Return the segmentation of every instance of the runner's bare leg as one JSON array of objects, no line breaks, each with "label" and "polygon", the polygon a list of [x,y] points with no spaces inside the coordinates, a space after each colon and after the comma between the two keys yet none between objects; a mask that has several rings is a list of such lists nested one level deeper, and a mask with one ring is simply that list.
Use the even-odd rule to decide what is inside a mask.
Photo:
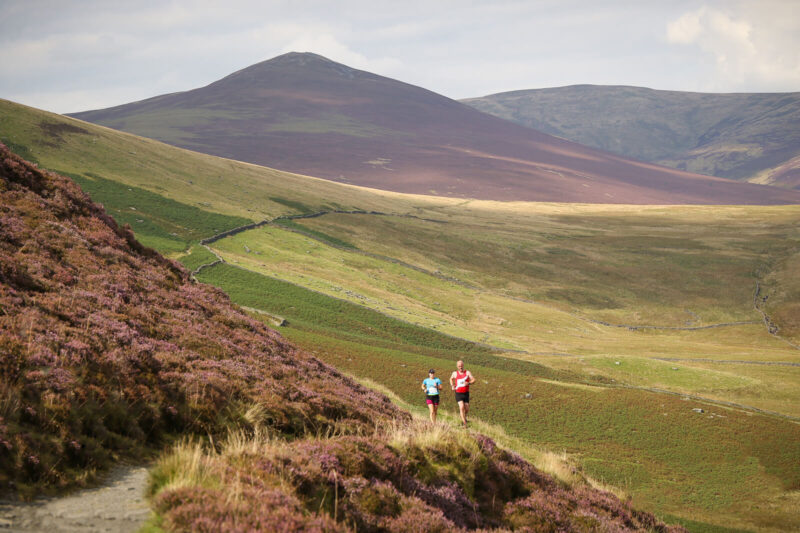
[{"label": "runner's bare leg", "polygon": [[467,421],[466,417],[468,410],[468,408],[469,404],[464,402],[465,401],[459,401],[458,403],[460,414],[461,419],[464,426],[465,428],[467,425]]}]

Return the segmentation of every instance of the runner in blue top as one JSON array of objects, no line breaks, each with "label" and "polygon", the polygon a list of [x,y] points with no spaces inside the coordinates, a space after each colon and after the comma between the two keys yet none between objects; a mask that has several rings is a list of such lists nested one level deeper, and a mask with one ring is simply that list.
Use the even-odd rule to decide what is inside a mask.
[{"label": "runner in blue top", "polygon": [[429,377],[422,382],[422,388],[426,395],[426,402],[429,409],[431,422],[435,424],[439,402],[439,392],[442,386],[439,378],[435,377],[435,369],[429,369]]}]

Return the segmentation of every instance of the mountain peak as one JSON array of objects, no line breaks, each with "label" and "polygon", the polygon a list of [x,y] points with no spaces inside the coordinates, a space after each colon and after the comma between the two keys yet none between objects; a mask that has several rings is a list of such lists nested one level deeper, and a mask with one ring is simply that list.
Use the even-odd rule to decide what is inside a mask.
[{"label": "mountain peak", "polygon": [[248,76],[263,74],[269,74],[277,72],[285,73],[326,74],[334,74],[349,79],[373,76],[368,73],[354,69],[345,65],[331,60],[321,55],[309,52],[289,52],[235,72],[224,79],[238,78],[242,76]]},{"label": "mountain peak", "polygon": [[296,52],[292,51],[275,57],[262,63],[266,63],[276,65],[288,65],[307,66],[332,64],[336,64],[335,62],[321,55],[310,52]]}]

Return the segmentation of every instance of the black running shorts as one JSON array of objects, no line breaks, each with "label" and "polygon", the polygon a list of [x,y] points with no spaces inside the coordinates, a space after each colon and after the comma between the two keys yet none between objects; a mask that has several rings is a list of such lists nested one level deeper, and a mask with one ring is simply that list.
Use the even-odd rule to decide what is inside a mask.
[{"label": "black running shorts", "polygon": [[455,392],[455,396],[456,402],[460,402],[469,403],[469,392],[462,392],[464,393]]}]

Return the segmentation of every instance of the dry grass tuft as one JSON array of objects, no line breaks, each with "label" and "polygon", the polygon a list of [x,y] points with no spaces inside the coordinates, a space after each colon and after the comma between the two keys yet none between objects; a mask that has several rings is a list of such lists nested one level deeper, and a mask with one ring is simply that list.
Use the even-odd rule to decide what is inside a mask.
[{"label": "dry grass tuft", "polygon": [[169,453],[162,454],[155,466],[151,471],[149,483],[146,493],[151,498],[160,492],[187,487],[195,487],[216,488],[221,486],[221,479],[213,472],[210,459],[205,445],[197,439],[190,438],[184,440],[173,446]]}]

